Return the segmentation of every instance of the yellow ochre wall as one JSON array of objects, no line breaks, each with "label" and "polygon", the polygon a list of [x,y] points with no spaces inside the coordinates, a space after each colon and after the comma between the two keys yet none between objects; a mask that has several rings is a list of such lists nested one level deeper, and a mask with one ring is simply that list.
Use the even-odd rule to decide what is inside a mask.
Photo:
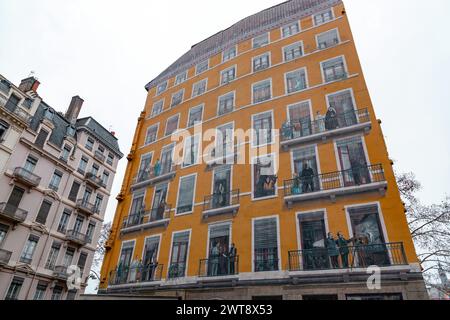
[{"label": "yellow ochre wall", "polygon": [[[188,69],[188,80],[173,88],[174,76],[169,81],[168,90],[156,97],[156,87],[149,89],[145,108],[138,123],[131,152],[132,160],[128,164],[122,190],[123,201],[119,201],[114,221],[110,244],[111,248],[106,255],[102,269],[102,279],[106,279],[110,271],[116,269],[123,240],[136,240],[134,257],[142,258],[145,237],[162,234],[158,262],[164,265],[163,279],[166,277],[173,231],[192,229],[187,271],[187,276],[197,276],[199,260],[207,258],[208,224],[223,220],[232,220],[232,239],[238,249],[240,272],[252,272],[252,218],[279,215],[281,268],[286,270],[288,250],[298,250],[296,212],[326,209],[329,230],[335,234],[339,231],[349,235],[344,206],[379,202],[387,231],[387,242],[403,242],[409,264],[418,261],[411,237],[379,122],[376,118],[363,75],[344,7],[341,3],[334,7],[335,20],[313,28],[312,17],[301,19],[301,32],[282,40],[280,28],[270,30],[270,44],[259,49],[252,49],[252,38],[238,44],[238,57],[221,64],[221,54],[211,57],[208,71],[195,77],[195,66]],[[364,137],[370,164],[382,164],[388,184],[387,193],[383,196],[377,192],[338,197],[335,203],[325,199],[294,204],[292,209],[288,209],[284,202],[282,189],[278,189],[278,197],[266,200],[252,201],[250,195],[240,197],[240,210],[234,218],[228,215],[202,221],[202,205],[196,205],[194,213],[177,217],[171,211],[171,219],[167,228],[152,229],[120,236],[120,226],[123,218],[129,214],[132,197],[130,188],[133,177],[137,174],[141,155],[153,151],[153,165],[160,156],[162,147],[171,143],[170,137],[163,138],[167,118],[180,112],[179,128],[186,128],[189,108],[204,103],[203,131],[233,121],[236,128],[251,129],[251,115],[273,109],[275,128],[279,129],[287,118],[287,105],[310,99],[313,113],[325,114],[327,109],[325,95],[352,87],[357,109],[368,108],[372,124],[372,130]],[[167,202],[175,208],[180,177],[197,172],[195,203],[202,203],[205,196],[211,194],[211,188],[213,171],[205,170],[206,165],[202,163],[185,169],[178,168],[175,178],[170,182]],[[322,83],[320,62],[344,54],[349,76],[347,79],[329,84]],[[307,68],[308,89],[285,97],[284,73],[303,67]],[[333,138],[324,143],[317,143],[321,174],[338,170]],[[272,97],[282,96],[254,106],[251,102],[251,84],[272,77]],[[241,193],[251,192],[251,164],[233,166],[232,189],[240,189]],[[338,27],[341,43],[335,47],[317,51],[315,35]],[[236,111],[216,118],[218,97],[236,89]],[[283,64],[282,47],[303,40],[305,56]],[[284,180],[291,179],[291,153],[280,150],[280,165],[278,187],[282,186]],[[269,51],[271,55],[271,68],[252,74],[252,58]],[[220,71],[237,64],[237,80],[220,87]],[[158,141],[143,148],[147,127],[159,122]],[[191,99],[192,84],[208,77],[207,93]],[[171,94],[184,87],[185,91],[183,103],[170,109]],[[163,98],[165,99],[164,112],[150,120],[150,115],[153,104]],[[151,206],[154,187],[148,187],[146,195],[146,209]],[[100,287],[105,288],[108,281],[103,281]]]}]

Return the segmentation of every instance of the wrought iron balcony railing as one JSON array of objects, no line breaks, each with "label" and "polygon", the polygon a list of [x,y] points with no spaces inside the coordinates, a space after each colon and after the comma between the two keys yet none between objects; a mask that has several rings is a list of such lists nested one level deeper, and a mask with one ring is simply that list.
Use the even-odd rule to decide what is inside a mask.
[{"label": "wrought iron balcony railing", "polygon": [[104,162],[106,158],[104,154],[98,150],[96,150],[94,154],[94,157],[98,160],[103,163]]},{"label": "wrought iron balcony railing", "polygon": [[68,268],[65,266],[55,266],[54,271],[53,269],[53,274],[56,278],[60,279],[64,279],[63,280],[68,278],[68,274],[67,272]]},{"label": "wrought iron balcony railing", "polygon": [[336,269],[359,268],[365,268],[374,265],[381,266],[406,265],[408,264],[403,245],[403,243],[379,243],[381,244],[359,245],[338,248],[337,250],[329,250],[326,248],[320,248],[306,249],[288,252],[289,264],[289,271],[295,271],[320,270]]},{"label": "wrought iron balcony railing", "polygon": [[86,182],[90,184],[93,187],[97,189],[103,187],[104,185],[103,180],[99,177],[97,177],[94,173],[90,172],[89,172],[85,174]]},{"label": "wrought iron balcony railing", "polygon": [[78,199],[76,203],[76,207],[78,210],[90,215],[97,214],[99,213],[99,208],[96,204],[92,204],[87,201],[83,199]]},{"label": "wrought iron balcony railing", "polygon": [[82,233],[75,230],[68,230],[66,234],[66,239],[71,242],[82,246],[87,244],[90,243],[91,240],[88,235]]},{"label": "wrought iron balcony railing", "polygon": [[171,179],[176,173],[177,165],[171,164],[172,165],[160,166],[153,166],[147,169],[140,171],[134,178],[132,183],[132,187],[138,187],[163,181]]},{"label": "wrought iron balcony railing", "polygon": [[256,249],[254,252],[254,272],[271,271],[275,271],[279,270],[279,266],[278,249],[276,248],[266,248],[262,249]]},{"label": "wrought iron balcony railing", "polygon": [[0,203],[0,216],[8,220],[12,221],[16,223],[22,222],[26,220],[28,213],[28,211],[19,208],[3,202],[4,203]]},{"label": "wrought iron balcony railing", "polygon": [[0,249],[0,265],[7,265],[9,263],[12,253],[12,252],[6,250]]},{"label": "wrought iron balcony railing", "polygon": [[205,196],[204,199],[203,212],[206,213],[210,212],[213,216],[213,211],[217,211],[217,214],[226,213],[230,211],[236,213],[238,209],[240,202],[240,190],[236,189],[229,192],[219,193],[215,193],[211,195]]},{"label": "wrought iron balcony railing", "polygon": [[366,109],[354,110],[337,115],[334,117],[328,117],[324,116],[322,119],[318,119],[311,121],[309,117],[290,121],[283,124],[281,131],[281,141],[284,142],[291,140],[310,136],[326,132],[349,127],[362,123],[370,122],[369,111]]},{"label": "wrought iron balcony railing", "polygon": [[14,170],[13,175],[15,179],[26,185],[30,187],[37,187],[41,181],[41,177],[31,172],[24,168],[18,167],[17,166]]},{"label": "wrought iron balcony railing", "polygon": [[172,279],[185,277],[186,267],[186,262],[182,262],[180,263],[172,263],[169,265],[168,276],[169,279]]},{"label": "wrought iron balcony railing", "polygon": [[134,283],[141,283],[152,282],[161,280],[164,266],[161,264],[151,264],[144,266],[133,267],[117,268],[110,272],[109,285],[118,285]]},{"label": "wrought iron balcony railing", "polygon": [[220,256],[210,256],[210,259],[204,259],[200,260],[199,269],[199,277],[211,277],[224,276],[237,275],[239,272],[239,256],[226,257]]},{"label": "wrought iron balcony railing", "polygon": [[170,214],[172,207],[169,203],[157,208],[154,208],[148,211],[144,211],[124,217],[122,225],[122,229],[138,226],[146,224],[155,223],[155,226],[159,224],[156,222],[161,222],[170,219]]}]

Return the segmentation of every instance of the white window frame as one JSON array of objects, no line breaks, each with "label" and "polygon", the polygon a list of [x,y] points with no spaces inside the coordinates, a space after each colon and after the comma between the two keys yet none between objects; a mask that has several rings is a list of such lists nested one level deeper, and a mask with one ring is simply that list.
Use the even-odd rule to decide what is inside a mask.
[{"label": "white window frame", "polygon": [[349,75],[347,64],[345,57],[345,55],[340,55],[335,57],[334,57],[320,62],[321,74],[322,78],[322,82],[323,84],[330,83],[337,81],[344,80],[342,79],[335,79],[327,82],[323,66],[326,62],[337,59],[342,58],[342,60],[344,68],[344,72],[348,75]]},{"label": "white window frame", "polygon": [[[163,112],[164,108],[165,100],[164,98],[162,99],[161,99],[156,102],[152,105],[152,108],[150,116],[151,118],[155,117]],[[161,111],[155,114],[154,110],[155,110],[156,105],[158,104],[161,103]]]},{"label": "white window frame", "polygon": [[[309,89],[308,73],[307,70],[306,66],[304,67],[289,71],[284,74],[285,90],[285,95],[291,95],[299,93]],[[303,69],[305,76],[305,88],[303,88],[303,89],[291,92],[289,92],[288,86],[288,82],[287,78],[289,74],[297,72],[302,71]]]},{"label": "white window frame", "polygon": [[[192,214],[195,210],[195,201],[196,193],[197,177],[197,173],[194,173],[192,174],[180,177],[178,187],[177,194],[177,198],[175,212],[175,216],[177,217]],[[194,183],[192,205],[192,210],[187,212],[179,213],[178,212],[178,206],[180,197],[181,181],[187,179],[193,176],[194,176]]]},{"label": "white window frame", "polygon": [[[170,136],[179,130],[180,117],[180,113],[178,113],[174,115],[168,118],[167,117],[166,123],[164,135],[164,137],[166,137]],[[174,129],[176,130],[169,134],[168,135],[167,131],[169,120],[174,119],[172,118],[178,117],[177,122],[177,129]]]},{"label": "white window frame", "polygon": [[[175,80],[174,86],[176,86],[183,83],[187,80],[188,74],[188,70],[185,71],[180,73],[176,75]],[[182,79],[181,81],[178,79]]]},{"label": "white window frame", "polygon": [[142,164],[143,158],[147,156],[151,156],[150,167],[154,159],[154,151],[151,151],[147,153],[141,155],[139,163],[138,174],[141,172],[142,168]]},{"label": "white window frame", "polygon": [[[315,213],[322,213],[323,215],[324,222],[326,235],[328,234],[329,230],[328,213],[326,208],[319,208],[321,209],[304,211],[299,211],[295,213],[296,234],[297,240],[297,246],[298,250],[303,250],[302,243],[300,227],[299,222],[299,217],[303,215]],[[303,266],[303,261],[301,263]]]},{"label": "white window frame", "polygon": [[255,231],[255,221],[260,220],[271,219],[276,218],[277,234],[277,239],[278,261],[278,270],[270,271],[273,272],[279,271],[283,269],[282,266],[281,246],[280,237],[280,228],[279,215],[271,215],[273,216],[268,216],[262,217],[252,218],[252,232],[251,237],[252,241],[251,246],[251,251],[252,262],[251,260],[252,268],[252,272],[256,273],[255,268],[255,259],[254,255],[255,247],[254,239]]},{"label": "white window frame", "polygon": [[[146,131],[146,134],[144,142],[144,146],[147,146],[152,144],[158,141],[159,127],[159,123],[153,125],[148,127]],[[155,140],[148,143],[147,144],[147,140],[150,129],[154,128],[155,126],[156,128],[156,135]]]},{"label": "white window frame", "polygon": [[210,234],[211,228],[216,227],[228,225],[229,229],[229,241],[228,248],[232,247],[231,246],[231,243],[233,243],[232,236],[232,221],[219,221],[221,222],[216,222],[208,224],[207,242],[206,249],[206,257],[210,258],[209,257],[210,243]]},{"label": "white window frame", "polygon": [[[200,158],[201,154],[200,153],[202,148],[201,147],[201,138],[200,134],[196,134],[188,137],[187,136],[184,142],[182,164],[182,169],[192,167],[199,164],[200,162]],[[192,164],[185,165],[185,158],[187,155],[187,151],[189,146],[189,151],[192,141],[192,139],[198,139],[197,156],[194,163]]]},{"label": "white window frame", "polygon": [[[254,105],[264,103],[269,101],[273,99],[273,91],[272,78],[268,78],[251,84],[251,99],[252,105]],[[265,82],[269,82],[270,84],[270,98],[262,101],[256,102],[254,100],[254,87]]]},{"label": "white window frame", "polygon": [[[218,97],[217,108],[217,116],[222,116],[230,113],[234,111],[236,107],[236,92],[235,90],[224,94]],[[220,104],[221,98],[232,94],[233,96],[233,107],[231,111],[221,114],[220,113]]]},{"label": "white window frame", "polygon": [[[208,58],[207,60],[205,60],[197,64],[195,70],[196,75],[202,74],[203,73],[209,70],[209,66],[210,62]],[[206,63],[207,66],[205,70],[201,71],[198,70],[200,65]]]},{"label": "white window frame", "polygon": [[[295,35],[301,32],[301,26],[300,21],[293,21],[293,22],[283,25],[280,29],[281,39],[285,39]],[[294,33],[292,33],[288,35],[284,35],[284,28],[292,26],[296,24],[298,27],[298,31]]]},{"label": "white window frame", "polygon": [[[208,78],[205,78],[193,84],[192,89],[192,98],[194,98],[202,95],[206,93],[207,93],[208,89]],[[203,92],[199,94],[196,93],[196,87],[202,84],[205,83],[205,87],[204,92]]]},{"label": "white window frame", "polygon": [[[229,61],[237,57],[238,53],[237,45],[235,45],[226,49],[222,52],[222,63]],[[234,49],[235,53],[233,57],[226,57],[226,53],[230,52],[230,51]]]},{"label": "white window frame", "polygon": [[190,249],[191,245],[192,229],[184,229],[186,230],[174,231],[172,232],[170,250],[168,259],[169,263],[167,268],[167,272],[166,277],[169,278],[170,270],[170,266],[172,263],[172,255],[174,236],[177,234],[182,233],[189,232],[189,240],[187,248],[186,256],[186,260],[185,271],[184,277],[186,277],[188,273],[189,261]]},{"label": "white window frame", "polygon": [[[170,108],[174,108],[178,106],[183,103],[184,99],[185,91],[184,87],[183,89],[181,89],[177,91],[172,94],[171,99]],[[173,101],[174,97],[175,96],[180,93],[181,91],[181,99],[180,103],[179,103],[175,105],[173,105]]]},{"label": "white window frame", "polygon": [[278,179],[276,185],[274,186],[275,190],[275,194],[270,196],[255,198],[254,195],[255,190],[254,189],[254,167],[258,158],[269,157],[273,158],[273,164],[275,170],[277,166],[276,159],[276,154],[274,153],[270,153],[272,154],[268,154],[256,156],[252,157],[251,164],[251,201],[253,202],[266,200],[279,197],[278,196]]},{"label": "white window frame", "polygon": [[[220,72],[220,85],[226,85],[233,82],[237,79],[237,66],[236,64],[234,65],[229,67],[225,69]],[[226,82],[223,81],[223,76],[224,74],[229,72],[230,70],[234,70],[234,77],[233,79]]]},{"label": "white window frame", "polygon": [[[156,96],[158,96],[166,91],[167,91],[168,87],[168,80],[165,81],[161,83],[156,86]],[[165,85],[165,89],[161,91],[159,91],[159,87],[163,85],[164,83]]]},{"label": "white window frame", "polygon": [[[282,50],[283,62],[289,62],[294,61],[297,59],[304,57],[305,54],[304,49],[304,45],[303,40],[299,41],[296,42],[292,43],[291,43],[283,47],[282,46]],[[300,45],[302,53],[299,57],[294,58],[290,60],[286,60],[286,57],[285,50],[290,47],[292,47],[295,45]]]},{"label": "white window frame", "polygon": [[[335,8],[331,7],[324,10],[323,10],[312,15],[312,20],[314,28],[315,27],[322,25],[323,25],[334,20],[335,20],[335,16],[334,9]],[[325,13],[329,11],[331,11],[331,16],[330,20],[325,21],[321,23],[317,24],[316,21],[315,17],[319,15],[323,15]]]},{"label": "white window frame", "polygon": [[[252,39],[252,48],[255,49],[260,48],[266,46],[270,44],[270,32],[265,32],[267,33],[261,34],[257,36]],[[263,44],[264,45],[255,46],[255,42],[258,38],[259,39],[263,38],[264,36],[267,40],[267,43]]]},{"label": "white window frame", "polygon": [[[316,44],[317,50],[325,50],[332,47],[337,45],[341,43],[341,40],[339,30],[338,28],[334,28],[332,29],[331,29],[321,33],[315,35]],[[338,39],[338,43],[332,46],[327,47],[322,49],[319,45],[319,37],[325,34],[333,32],[334,31],[336,31],[337,39]]]},{"label": "white window frame", "polygon": [[[272,108],[271,110],[267,110],[259,113],[253,114],[251,116],[251,143],[251,147],[254,148],[259,148],[267,146],[272,145],[275,143],[275,137],[273,131],[275,127],[274,126],[274,111]],[[271,115],[271,125],[272,129],[270,133],[271,137],[271,141],[272,142],[259,145],[255,145],[256,134],[254,126],[254,121],[257,116],[265,114],[266,114],[270,113]]]},{"label": "white window frame", "polygon": [[156,261],[159,262],[160,248],[161,248],[162,234],[156,234],[154,235],[150,235],[145,237],[144,240],[142,249],[141,260],[144,261],[145,249],[145,245],[147,241],[147,239],[155,238],[159,238],[158,242],[158,246],[157,251]]},{"label": "white window frame", "polygon": [[[257,56],[256,56],[252,58],[252,72],[254,73],[263,71],[268,69],[272,66],[271,59],[271,52],[269,51]],[[266,55],[268,58],[268,66],[265,68],[259,70],[255,70],[255,60],[265,57]]]},{"label": "white window frame", "polygon": [[[190,108],[188,114],[188,118],[186,126],[186,128],[191,128],[196,126],[197,125],[201,124],[203,121],[204,110],[205,104],[203,103],[198,105],[197,105]],[[195,109],[198,109],[201,108],[201,118],[199,122],[194,124],[190,125],[191,115],[191,111]]]}]

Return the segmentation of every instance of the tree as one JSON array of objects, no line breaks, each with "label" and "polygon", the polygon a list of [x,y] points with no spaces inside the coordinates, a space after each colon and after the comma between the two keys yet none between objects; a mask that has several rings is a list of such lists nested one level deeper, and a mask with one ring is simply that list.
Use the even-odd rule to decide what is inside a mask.
[{"label": "tree", "polygon": [[440,204],[425,205],[421,203],[416,194],[421,189],[421,185],[413,173],[404,173],[396,175],[398,185],[400,193],[405,205],[407,219],[413,240],[416,245],[418,254],[418,258],[423,268],[423,272],[425,279],[428,283],[434,282],[440,264],[443,272],[450,272],[450,197],[446,197]]},{"label": "tree", "polygon": [[99,271],[102,262],[106,251],[105,246],[106,243],[109,237],[111,230],[112,224],[113,223],[109,222],[103,224],[101,230],[99,238],[97,242],[96,250],[94,254],[93,262],[92,267],[92,271],[97,272]]}]

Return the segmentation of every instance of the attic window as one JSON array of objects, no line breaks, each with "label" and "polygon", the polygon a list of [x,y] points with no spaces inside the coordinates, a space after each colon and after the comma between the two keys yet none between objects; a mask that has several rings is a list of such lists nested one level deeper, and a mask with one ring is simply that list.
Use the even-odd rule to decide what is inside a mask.
[{"label": "attic window", "polygon": [[53,120],[55,112],[51,109],[49,108],[45,110],[44,117],[48,119],[49,120]]}]

